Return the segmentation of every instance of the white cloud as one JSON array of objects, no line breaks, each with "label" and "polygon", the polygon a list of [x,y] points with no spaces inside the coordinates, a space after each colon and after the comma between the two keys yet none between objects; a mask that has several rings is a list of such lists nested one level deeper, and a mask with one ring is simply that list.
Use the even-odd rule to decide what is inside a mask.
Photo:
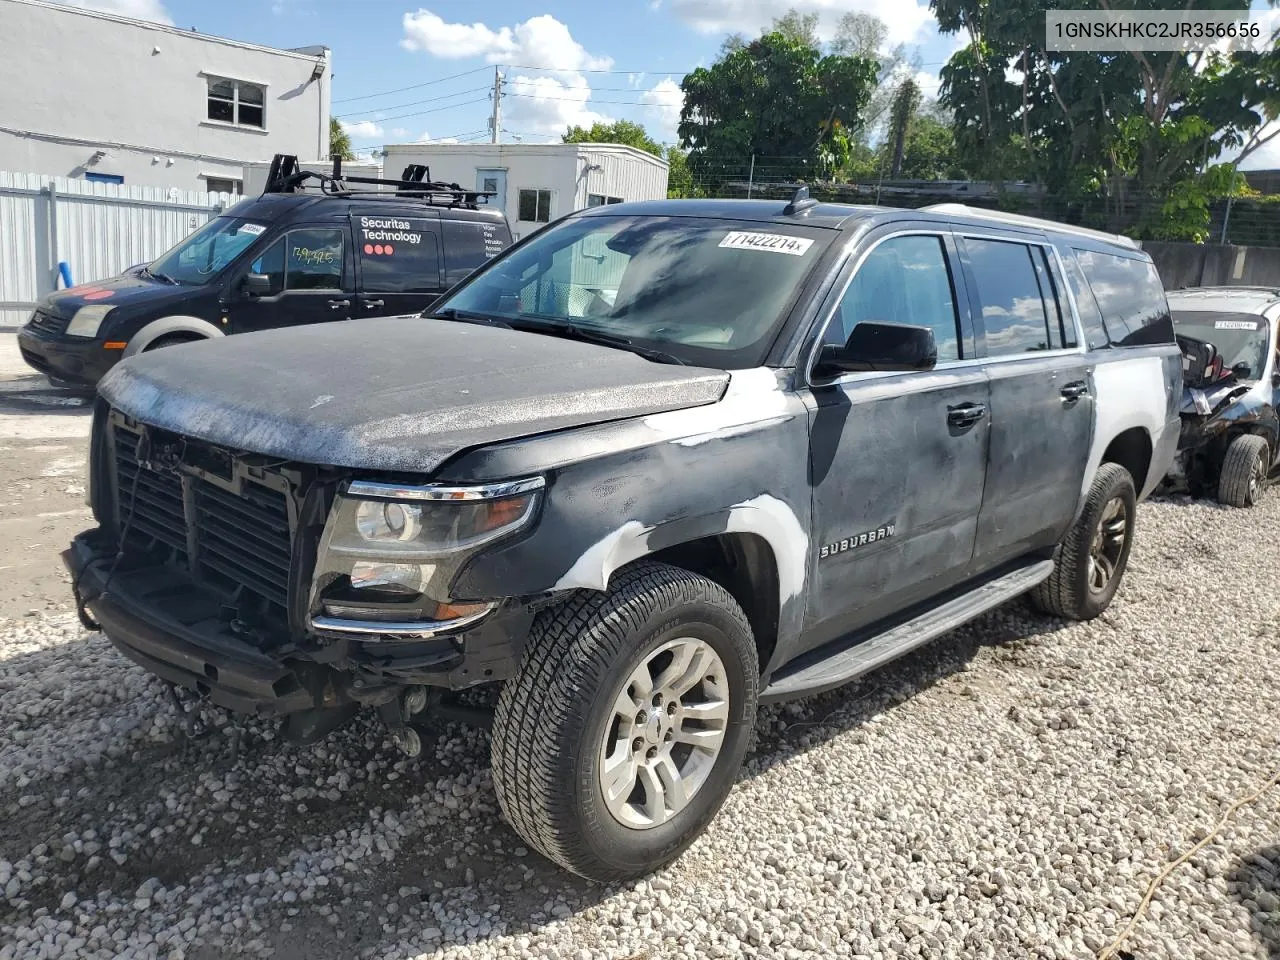
[{"label": "white cloud", "polygon": [[508,78],[504,86],[508,96],[504,97],[504,127],[539,134],[562,134],[568,127],[579,125],[588,127],[597,122],[609,122],[610,118],[591,109],[589,103],[592,91],[586,79],[580,73],[564,77],[516,75]]},{"label": "white cloud", "polygon": [[673,14],[702,32],[712,34],[734,32],[757,33],[793,8],[801,14],[818,13],[818,36],[830,40],[842,14],[859,10],[882,18],[888,29],[889,43],[910,42],[919,39],[923,30],[935,22],[927,4],[914,0],[762,0],[669,0],[665,5]]},{"label": "white cloud", "polygon": [[501,26],[495,30],[483,23],[450,23],[429,10],[420,9],[415,13],[406,13],[403,18],[404,37],[401,44],[408,50],[424,52],[443,59],[461,59],[482,57],[489,63],[501,63],[566,72],[611,68],[612,58],[591,56],[573,37],[565,24],[547,14],[536,16],[514,26]]},{"label": "white cloud", "polygon": [[161,0],[66,0],[67,5],[87,9],[92,9],[127,17],[169,25],[174,23]]},{"label": "white cloud", "polygon": [[460,143],[456,137],[447,137],[433,138],[428,131],[424,131],[423,134],[414,142],[421,143],[450,144]]},{"label": "white cloud", "polygon": [[684,100],[684,94],[679,84],[668,76],[643,93],[640,99],[646,106],[646,113],[651,117],[652,133],[660,142],[674,142]]},{"label": "white cloud", "polygon": [[373,120],[363,120],[355,122],[340,121],[340,125],[347,134],[354,139],[372,139],[381,137],[384,131],[382,127]]},{"label": "white cloud", "polygon": [[390,135],[395,138],[403,138],[408,136],[409,132],[406,128],[400,127],[395,127],[390,130]]}]

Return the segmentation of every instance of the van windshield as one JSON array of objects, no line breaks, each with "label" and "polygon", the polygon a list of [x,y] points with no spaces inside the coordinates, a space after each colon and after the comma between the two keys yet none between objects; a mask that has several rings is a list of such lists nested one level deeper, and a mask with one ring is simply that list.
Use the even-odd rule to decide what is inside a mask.
[{"label": "van windshield", "polygon": [[535,330],[539,323],[570,327],[603,338],[623,339],[628,346],[661,351],[686,363],[736,370],[761,364],[800,287],[835,235],[833,231],[793,224],[674,216],[618,216],[581,216],[550,227],[476,275],[456,293],[432,307],[435,314],[473,314]]},{"label": "van windshield", "polygon": [[264,225],[230,217],[220,217],[212,220],[148,266],[146,272],[160,279],[183,285],[202,285],[235,259],[267,229]]}]

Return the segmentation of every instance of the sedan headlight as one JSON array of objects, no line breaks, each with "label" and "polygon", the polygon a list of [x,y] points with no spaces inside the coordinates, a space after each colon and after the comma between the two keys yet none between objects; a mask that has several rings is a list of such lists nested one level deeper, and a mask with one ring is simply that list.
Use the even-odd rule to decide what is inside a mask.
[{"label": "sedan headlight", "polygon": [[321,542],[314,581],[312,609],[331,617],[356,618],[374,621],[443,621],[468,615],[476,604],[456,605],[447,604],[449,583],[461,566],[480,546],[522,530],[532,519],[544,481],[542,476],[508,482],[466,487],[427,486],[417,487],[359,481],[351,483],[334,501]]},{"label": "sedan headlight", "polygon": [[66,329],[67,335],[88,338],[96,338],[101,323],[115,307],[106,305],[91,305],[82,307],[76,312]]}]

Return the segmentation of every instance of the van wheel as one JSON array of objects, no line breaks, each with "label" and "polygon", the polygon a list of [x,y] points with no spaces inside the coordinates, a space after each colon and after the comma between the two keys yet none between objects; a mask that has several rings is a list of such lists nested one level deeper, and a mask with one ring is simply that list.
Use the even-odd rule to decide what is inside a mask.
[{"label": "van wheel", "polygon": [[1042,612],[1074,620],[1094,619],[1107,609],[1124,575],[1131,547],[1136,513],[1136,494],[1132,478],[1126,469],[1114,463],[1103,463],[1099,467],[1080,516],[1066,534],[1054,553],[1055,569],[1051,575],[1031,591],[1031,601]]},{"label": "van wheel", "polygon": [[192,334],[172,334],[160,337],[145,347],[141,352],[149,352],[166,347],[183,343],[196,342],[203,340],[207,338]]},{"label": "van wheel", "polygon": [[1250,507],[1257,503],[1261,497],[1268,470],[1269,458],[1269,448],[1264,438],[1250,434],[1241,434],[1233,439],[1227,449],[1220,472],[1217,498],[1221,503],[1235,507]]},{"label": "van wheel", "polygon": [[504,814],[520,836],[550,860],[586,878],[608,882],[647,874],[674,859],[699,835],[718,810],[735,781],[751,735],[757,704],[759,676],[756,647],[746,616],[725,589],[705,578],[669,565],[645,561],[618,573],[607,593],[582,592],[537,616],[517,674],[504,684],[494,718],[491,760],[495,789]]}]

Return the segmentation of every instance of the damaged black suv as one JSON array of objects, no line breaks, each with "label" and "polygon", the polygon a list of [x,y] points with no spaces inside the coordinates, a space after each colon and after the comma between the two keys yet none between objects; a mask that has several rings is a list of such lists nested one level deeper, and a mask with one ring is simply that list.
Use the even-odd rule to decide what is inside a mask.
[{"label": "damaged black suv", "polygon": [[380,711],[396,743],[410,755],[422,748],[414,724],[476,684],[501,684],[492,718],[493,783],[506,818],[531,845],[566,868],[600,880],[640,875],[676,857],[712,819],[737,776],[759,704],[835,688],[1021,593],[1059,617],[1092,618],[1108,607],[1127,566],[1137,504],[1165,474],[1177,441],[1181,368],[1165,298],[1149,258],[1122,237],[948,205],[913,211],[817,204],[802,194],[789,202],[684,201],[610,205],[572,214],[505,252],[422,315],[324,325],[305,338],[274,330],[125,360],[102,382],[92,430],[90,499],[98,523],[66,551],[82,613],[126,655],[165,680],[233,710],[281,716],[293,737],[318,738],[364,707]]}]

